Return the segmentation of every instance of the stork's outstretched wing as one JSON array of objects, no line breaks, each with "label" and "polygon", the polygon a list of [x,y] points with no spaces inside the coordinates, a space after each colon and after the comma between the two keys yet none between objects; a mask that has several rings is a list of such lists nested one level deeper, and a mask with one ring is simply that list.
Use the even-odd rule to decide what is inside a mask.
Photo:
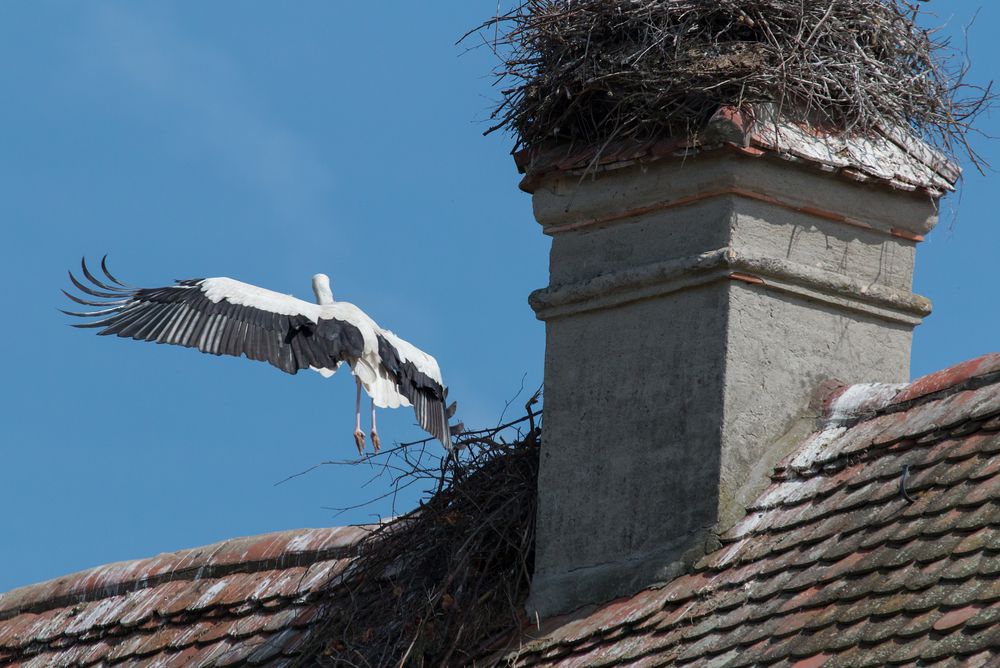
[{"label": "stork's outstretched wing", "polygon": [[250,359],[264,361],[290,374],[309,368],[334,371],[341,362],[356,360],[363,353],[364,341],[360,329],[348,322],[324,317],[319,306],[292,297],[227,278],[180,280],[173,286],[158,288],[132,288],[114,278],[108,271],[105,257],[100,264],[105,279],[95,278],[83,260],[81,267],[87,285],[70,273],[70,279],[80,291],[101,301],[88,300],[63,291],[74,302],[100,308],[90,312],[63,312],[73,316],[99,319],[75,327],[100,328],[99,334],[185,346],[216,355],[246,356]]},{"label": "stork's outstretched wing", "polygon": [[451,432],[448,422],[454,411],[446,407],[447,389],[443,384],[438,364],[434,358],[387,330],[381,330],[377,335],[379,359],[382,367],[393,381],[399,393],[412,404],[420,427],[441,441],[447,449],[451,449]]}]

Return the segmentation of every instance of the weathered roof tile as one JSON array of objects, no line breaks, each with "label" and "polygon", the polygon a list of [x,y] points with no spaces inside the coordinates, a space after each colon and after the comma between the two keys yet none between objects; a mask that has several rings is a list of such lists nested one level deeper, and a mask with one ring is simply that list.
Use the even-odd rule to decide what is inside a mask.
[{"label": "weathered roof tile", "polygon": [[[664,586],[547,622],[525,634],[516,655],[493,657],[520,665],[601,666],[621,665],[792,666],[799,668],[904,664],[944,660],[956,665],[1000,665],[1000,418],[1000,356],[988,356],[882,394],[876,403],[811,437],[784,462],[747,517],[721,538],[725,547],[701,560],[694,571]],[[296,531],[236,540],[139,561],[116,564],[0,595],[0,664],[91,665],[101,662],[160,665],[281,665],[296,657],[320,617],[316,591],[337,583],[353,557],[352,547],[366,532],[365,528]],[[912,503],[901,493],[904,466],[909,466],[904,488]]]},{"label": "weathered roof tile", "polygon": [[960,665],[964,668],[985,668],[995,663],[996,659],[995,653],[987,650],[967,657],[961,657],[962,662]]},{"label": "weathered roof tile", "polygon": [[832,654],[826,653],[819,653],[799,660],[792,664],[790,668],[820,668],[828,663],[832,656]]},{"label": "weathered roof tile", "polygon": [[354,542],[366,534],[361,528],[294,531],[240,539],[138,561],[114,564],[9,593],[0,598],[0,667],[26,661],[40,666],[77,665],[83,666],[110,663],[163,666],[263,664],[283,661],[300,650],[291,643],[301,641],[306,630],[319,620],[317,605],[300,603],[302,597],[325,585],[350,562]]},{"label": "weathered roof tile", "polygon": [[83,666],[87,666],[95,664],[104,659],[110,652],[117,640],[109,638],[99,640],[95,643],[79,647],[74,655],[77,662]]},{"label": "weathered roof tile", "polygon": [[[574,616],[569,634],[558,622],[511,661],[530,667],[558,642],[559,655],[547,654],[554,665],[601,665],[619,660],[641,660],[651,665],[754,665],[822,666],[903,665],[932,658],[1000,665],[1000,638],[983,638],[1000,626],[1000,431],[1000,408],[1000,356],[995,354],[919,380],[882,398],[867,411],[811,437],[781,464],[771,484],[751,506],[751,513],[723,537],[724,548],[700,560],[694,573],[676,579],[665,588],[641,593],[642,612],[663,608],[642,624],[626,623],[602,608]],[[913,504],[900,491],[904,464],[909,466],[905,488]],[[626,602],[616,601],[614,610],[627,609]],[[616,635],[608,624],[621,623]]]},{"label": "weathered roof tile", "polygon": [[970,628],[990,627],[996,625],[1000,618],[1000,606],[995,603],[991,603],[978,606],[976,614],[966,620],[965,625]]},{"label": "weathered roof tile", "polygon": [[936,632],[944,633],[949,632],[961,626],[979,612],[982,607],[974,605],[967,605],[947,612],[934,623],[933,628]]}]

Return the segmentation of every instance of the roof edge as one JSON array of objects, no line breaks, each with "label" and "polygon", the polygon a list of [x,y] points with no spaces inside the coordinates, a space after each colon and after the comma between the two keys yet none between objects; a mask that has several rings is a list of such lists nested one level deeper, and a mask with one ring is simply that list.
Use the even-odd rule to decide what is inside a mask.
[{"label": "roof edge", "polygon": [[161,554],[154,557],[108,564],[36,584],[29,585],[0,594],[0,621],[28,612],[37,613],[79,602],[87,602],[148,588],[172,581],[216,578],[238,572],[252,573],[267,570],[309,566],[313,563],[356,556],[357,543],[371,531],[366,525],[328,528],[291,530],[225,540],[210,545]]}]

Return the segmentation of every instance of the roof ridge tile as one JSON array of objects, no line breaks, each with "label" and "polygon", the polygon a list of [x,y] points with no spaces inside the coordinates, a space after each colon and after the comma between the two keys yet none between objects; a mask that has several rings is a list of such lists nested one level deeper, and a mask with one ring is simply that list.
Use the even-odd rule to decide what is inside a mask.
[{"label": "roof ridge tile", "polygon": [[830,381],[819,390],[826,395],[820,399],[825,427],[853,425],[880,415],[909,410],[915,406],[942,398],[964,390],[973,390],[1000,382],[1000,353],[992,353],[970,360],[964,361],[942,370],[925,375],[905,384],[865,383],[850,385]]}]

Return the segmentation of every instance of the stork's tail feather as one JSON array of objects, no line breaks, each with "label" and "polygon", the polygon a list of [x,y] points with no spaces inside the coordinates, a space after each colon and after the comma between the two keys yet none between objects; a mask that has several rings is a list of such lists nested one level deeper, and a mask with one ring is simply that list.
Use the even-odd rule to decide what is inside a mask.
[{"label": "stork's tail feather", "polygon": [[[445,406],[443,412],[444,436],[441,440],[443,445],[450,453],[454,453],[453,437],[457,436],[464,432],[464,424],[460,422],[453,425],[449,424],[450,420],[454,417],[457,411],[457,400],[447,404],[441,403]],[[442,394],[445,402],[447,401],[449,390],[445,387]]]},{"label": "stork's tail feather", "polygon": [[441,424],[443,427],[440,437],[442,444],[449,453],[453,451],[453,446],[451,438],[452,436],[448,423],[449,418],[448,413],[448,409],[442,401],[442,407]]},{"label": "stork's tail feather", "polygon": [[455,448],[452,439],[464,432],[464,425],[461,421],[453,425],[448,423],[455,416],[457,409],[457,402],[453,402],[449,405],[442,404],[443,409],[442,414],[442,423],[443,427],[442,434],[438,436],[443,445],[449,452],[453,452]]}]

